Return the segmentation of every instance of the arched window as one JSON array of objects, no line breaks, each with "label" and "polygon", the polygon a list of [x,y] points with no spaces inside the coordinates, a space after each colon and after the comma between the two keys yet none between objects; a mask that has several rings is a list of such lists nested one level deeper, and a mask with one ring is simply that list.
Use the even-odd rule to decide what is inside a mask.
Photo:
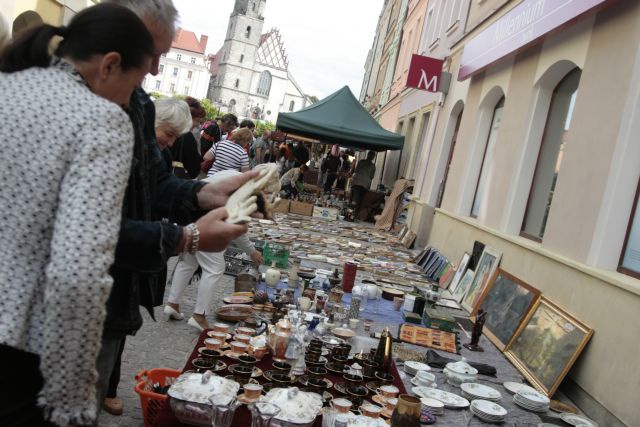
[{"label": "arched window", "polygon": [[640,181],[636,192],[635,199],[629,223],[618,270],[619,272],[631,275],[636,278],[640,278],[640,207],[639,199],[640,191]]},{"label": "arched window", "polygon": [[239,62],[242,63],[244,59],[244,55],[242,53],[240,56]]},{"label": "arched window", "polygon": [[238,88],[239,86],[240,81],[241,80],[237,79],[235,81],[235,88]]},{"label": "arched window", "polygon": [[245,36],[246,38],[250,38],[251,34],[251,26],[247,26]]},{"label": "arched window", "polygon": [[256,9],[256,3],[254,3],[256,2],[252,3],[252,9],[255,13]]},{"label": "arched window", "polygon": [[257,94],[267,96],[269,96],[272,78],[270,72],[265,70],[261,73],[259,81],[257,90]]},{"label": "arched window", "polygon": [[295,106],[295,101],[291,100],[293,101],[290,101],[289,107],[289,111],[293,111],[293,110]]},{"label": "arched window", "polygon": [[440,208],[442,204],[443,199],[449,172],[454,153],[463,111],[464,105],[459,100],[460,104],[455,106],[461,108],[457,114],[453,111],[450,118],[449,126],[453,125],[453,129],[452,131],[445,169],[442,180],[441,180],[437,198],[436,207]]},{"label": "arched window", "polygon": [[581,73],[580,68],[575,68],[564,77],[554,89],[548,113],[533,180],[522,227],[522,235],[539,241],[543,238],[547,220],[563,156],[566,139],[570,126]]},{"label": "arched window", "polygon": [[475,218],[477,218],[484,197],[487,190],[486,185],[487,175],[489,172],[491,164],[493,160],[493,154],[498,134],[500,127],[505,98],[503,96],[496,104],[494,108],[490,127],[485,147],[484,154],[475,193],[470,215]]}]

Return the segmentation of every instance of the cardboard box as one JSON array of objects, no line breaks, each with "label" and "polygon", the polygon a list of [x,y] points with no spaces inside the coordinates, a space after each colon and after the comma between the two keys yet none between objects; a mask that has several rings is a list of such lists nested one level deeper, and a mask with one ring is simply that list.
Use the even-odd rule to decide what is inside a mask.
[{"label": "cardboard box", "polygon": [[339,211],[335,208],[323,207],[313,206],[313,217],[322,219],[331,220],[337,220]]},{"label": "cardboard box", "polygon": [[272,211],[274,213],[285,213],[285,214],[289,212],[290,204],[290,200],[286,200],[282,199],[276,206]]},{"label": "cardboard box", "polygon": [[423,313],[423,324],[429,328],[436,329],[444,331],[453,332],[456,328],[456,322],[454,317],[447,314],[441,311],[434,309],[426,308]]},{"label": "cardboard box", "polygon": [[307,203],[295,201],[290,201],[289,213],[302,215],[307,216],[312,216],[313,212],[314,205]]}]

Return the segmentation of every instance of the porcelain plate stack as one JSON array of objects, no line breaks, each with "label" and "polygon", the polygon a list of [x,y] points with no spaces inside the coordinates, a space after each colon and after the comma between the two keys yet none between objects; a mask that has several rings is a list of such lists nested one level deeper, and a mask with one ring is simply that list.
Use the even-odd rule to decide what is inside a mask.
[{"label": "porcelain plate stack", "polygon": [[423,408],[428,410],[434,415],[444,415],[444,403],[438,400],[432,398],[426,397],[421,397],[421,401]]},{"label": "porcelain plate stack", "polygon": [[420,362],[412,361],[405,361],[404,364],[404,370],[409,376],[414,377],[418,371],[431,371],[430,367],[426,364]]},{"label": "porcelain plate stack", "polygon": [[522,390],[516,393],[513,398],[514,403],[523,408],[535,412],[546,412],[549,410],[549,406],[550,402],[549,398],[536,391]]},{"label": "porcelain plate stack", "polygon": [[493,401],[495,402],[500,400],[502,396],[498,391],[490,387],[477,383],[461,383],[462,396],[470,400],[474,400],[478,399],[482,400]]},{"label": "porcelain plate stack", "polygon": [[504,422],[508,411],[501,406],[494,402],[485,400],[472,400],[470,407],[471,411],[479,418],[484,421],[492,423],[499,423]]}]

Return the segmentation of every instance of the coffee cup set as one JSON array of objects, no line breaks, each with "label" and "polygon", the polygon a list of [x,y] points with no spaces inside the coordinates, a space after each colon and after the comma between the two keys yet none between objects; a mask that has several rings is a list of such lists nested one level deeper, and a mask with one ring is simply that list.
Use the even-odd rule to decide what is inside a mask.
[{"label": "coffee cup set", "polygon": [[383,417],[390,418],[394,410],[398,403],[397,397],[400,391],[395,385],[389,384],[382,385],[374,392],[376,393],[372,398],[373,401],[379,405],[381,409],[380,413]]},{"label": "coffee cup set", "polygon": [[418,371],[415,375],[411,380],[411,383],[415,386],[420,386],[433,388],[437,388],[436,380],[436,376],[430,372],[424,371]]}]

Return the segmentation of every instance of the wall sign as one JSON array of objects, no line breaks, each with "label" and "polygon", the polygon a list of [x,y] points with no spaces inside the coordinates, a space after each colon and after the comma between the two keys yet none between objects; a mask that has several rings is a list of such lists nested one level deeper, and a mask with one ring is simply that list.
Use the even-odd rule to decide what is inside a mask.
[{"label": "wall sign", "polygon": [[410,64],[406,86],[428,91],[431,92],[436,92],[439,90],[444,60],[413,54]]},{"label": "wall sign", "polygon": [[524,47],[540,40],[547,33],[590,11],[593,13],[597,12],[596,6],[604,6],[616,0],[525,0],[471,40],[465,45],[458,76],[459,81],[463,80],[501,58]]}]

